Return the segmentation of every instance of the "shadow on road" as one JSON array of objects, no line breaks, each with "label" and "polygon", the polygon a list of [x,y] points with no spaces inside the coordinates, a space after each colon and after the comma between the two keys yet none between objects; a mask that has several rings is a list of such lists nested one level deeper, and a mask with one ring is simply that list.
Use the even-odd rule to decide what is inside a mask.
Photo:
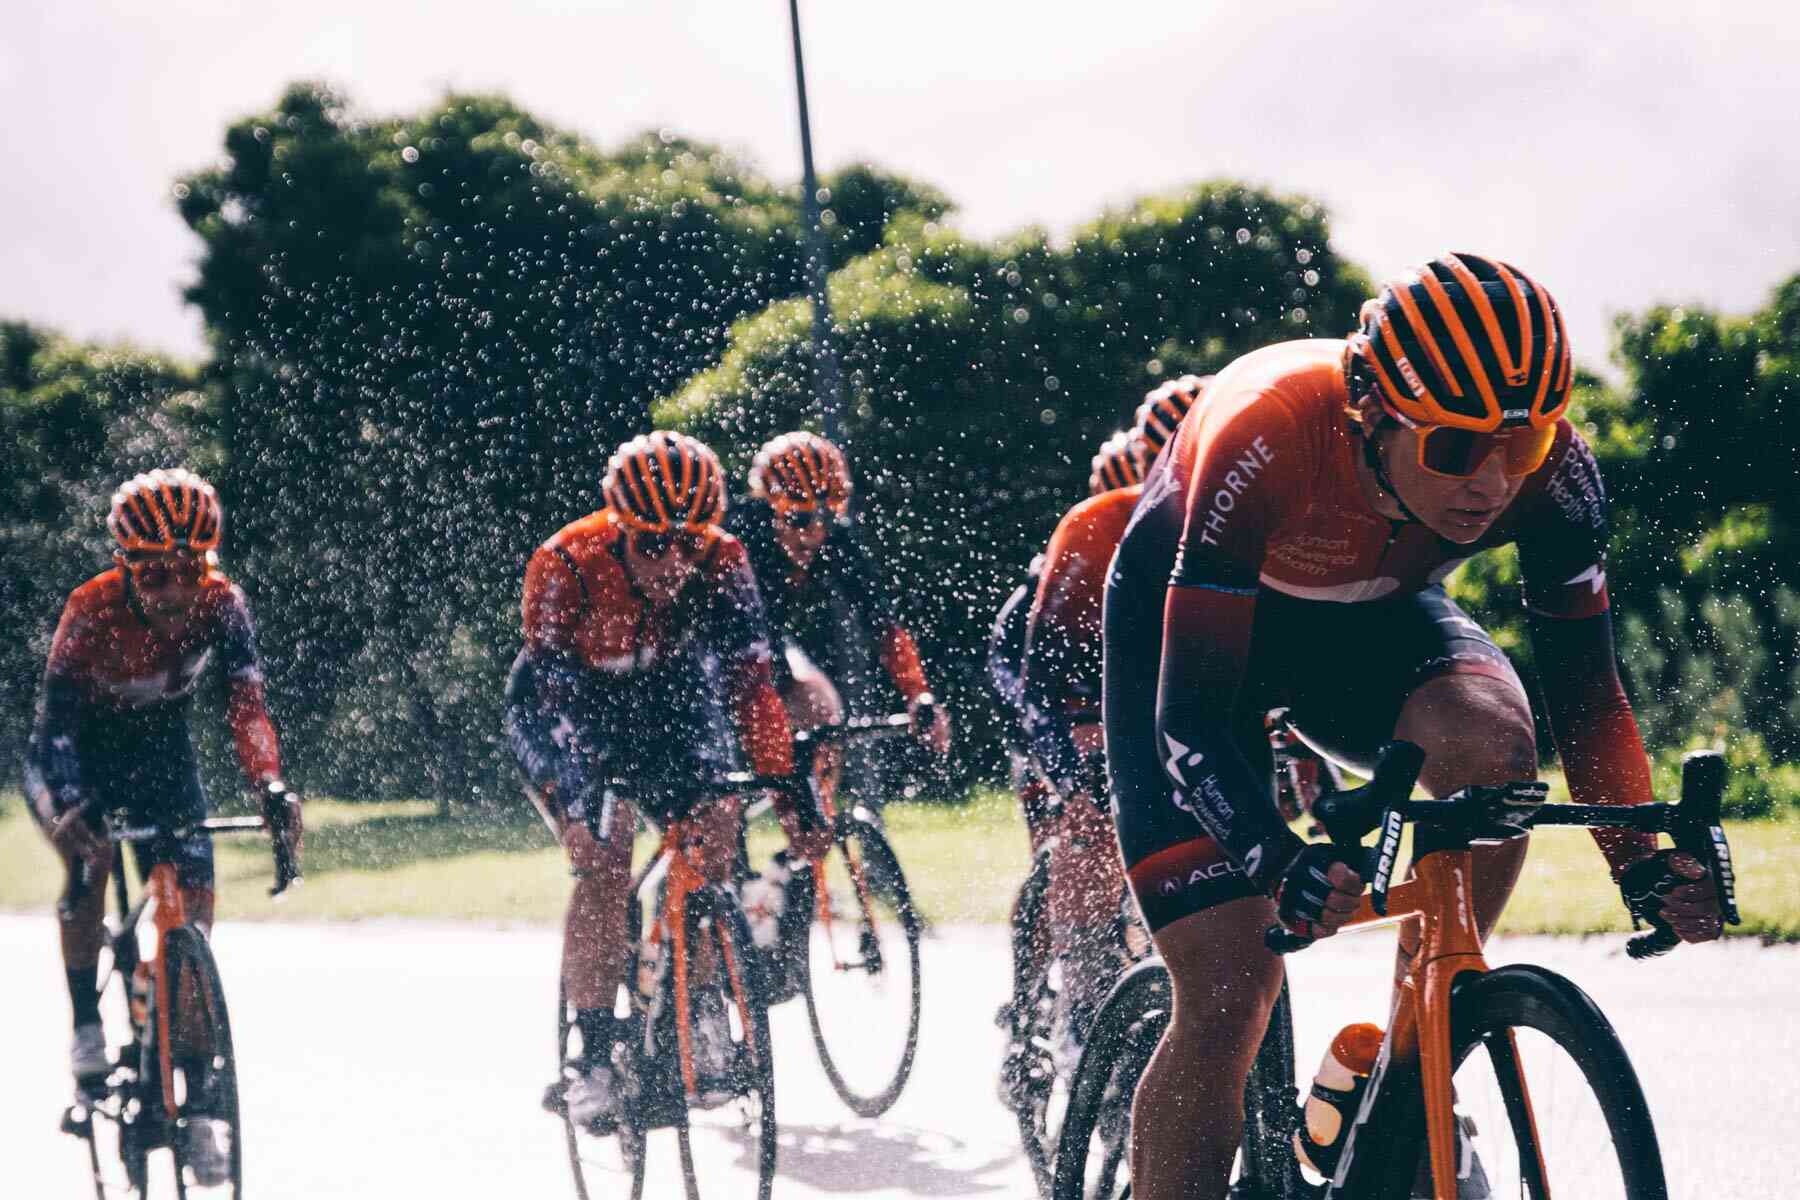
[{"label": "shadow on road", "polygon": [[850,1194],[894,1189],[915,1196],[973,1196],[1005,1190],[1009,1185],[1002,1180],[1003,1170],[1018,1154],[1013,1149],[997,1154],[946,1134],[886,1123],[860,1121],[834,1125],[781,1125],[777,1176],[830,1193]]}]

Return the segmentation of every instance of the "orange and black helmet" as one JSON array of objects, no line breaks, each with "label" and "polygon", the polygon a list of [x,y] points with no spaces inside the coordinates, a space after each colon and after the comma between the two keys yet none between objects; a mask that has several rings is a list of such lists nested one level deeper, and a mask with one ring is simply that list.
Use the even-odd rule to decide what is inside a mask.
[{"label": "orange and black helmet", "polygon": [[1142,440],[1146,470],[1172,437],[1186,415],[1200,400],[1213,377],[1185,375],[1161,385],[1149,392],[1135,414],[1137,431]]},{"label": "orange and black helmet", "polygon": [[1131,431],[1119,431],[1110,436],[1092,460],[1089,487],[1090,496],[1096,496],[1109,491],[1132,486],[1142,482],[1144,471],[1142,448],[1137,435]]},{"label": "orange and black helmet", "polygon": [[815,507],[822,505],[840,514],[848,507],[852,486],[846,458],[836,445],[822,436],[806,431],[795,431],[780,435],[767,443],[758,451],[751,465],[748,481],[751,496],[783,506]]},{"label": "orange and black helmet", "polygon": [[113,495],[106,525],[125,553],[169,552],[179,548],[202,553],[217,550],[222,534],[222,509],[214,488],[202,478],[183,467],[142,473],[125,482]]},{"label": "orange and black helmet", "polygon": [[679,432],[659,430],[624,442],[612,456],[602,481],[603,498],[621,522],[633,530],[664,532],[679,528],[703,529],[719,523],[726,509],[722,467],[716,455],[700,441]]},{"label": "orange and black helmet", "polygon": [[1449,426],[1481,432],[1524,426],[1543,428],[1555,423],[1569,403],[1572,372],[1570,349],[1561,312],[1549,292],[1519,270],[1499,260],[1456,252],[1447,254],[1384,286],[1379,296],[1363,305],[1359,330],[1349,338],[1351,349],[1367,368],[1380,402],[1392,414],[1414,426]]}]

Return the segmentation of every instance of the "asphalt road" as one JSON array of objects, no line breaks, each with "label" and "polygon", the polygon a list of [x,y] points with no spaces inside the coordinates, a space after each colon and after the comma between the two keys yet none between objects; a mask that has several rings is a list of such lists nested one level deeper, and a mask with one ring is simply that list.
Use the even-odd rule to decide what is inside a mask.
[{"label": "asphalt road", "polygon": [[[247,1194],[253,1197],[570,1197],[560,1126],[536,1106],[551,1071],[557,936],[543,930],[369,922],[334,926],[222,924],[215,934],[237,1037],[245,1118]],[[1800,1097],[1800,951],[1736,944],[1681,952],[1649,965],[1626,961],[1617,940],[1515,939],[1494,944],[1491,961],[1538,960],[1576,979],[1614,1019],[1645,1082],[1675,1197],[1771,1197],[1791,1194],[1792,1156],[1784,1150]],[[1006,984],[1006,946],[998,928],[954,928],[929,936],[924,964],[924,1023],[918,1064],[906,1094],[883,1119],[856,1120],[837,1102],[816,1062],[799,1001],[776,1010],[777,1096],[782,1133],[777,1197],[1026,1197],[1032,1194],[1011,1121],[992,1096],[1001,1040],[990,1019]],[[0,952],[9,968],[2,1047],[8,1080],[0,1090],[1,1196],[46,1197],[83,1195],[85,1163],[78,1143],[55,1132],[66,1094],[67,1010],[52,922],[46,917],[0,916]],[[1292,959],[1301,1062],[1310,1069],[1339,1023],[1385,1012],[1386,938],[1371,935],[1316,947]],[[680,1194],[674,1150],[652,1143],[648,1196]]]}]

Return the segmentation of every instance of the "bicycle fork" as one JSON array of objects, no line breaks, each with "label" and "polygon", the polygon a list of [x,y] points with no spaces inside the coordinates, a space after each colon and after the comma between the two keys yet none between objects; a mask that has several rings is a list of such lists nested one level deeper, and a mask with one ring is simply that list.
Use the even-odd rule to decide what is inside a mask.
[{"label": "bicycle fork", "polygon": [[[1397,984],[1398,1002],[1335,1174],[1326,1193],[1327,1200],[1347,1195],[1358,1143],[1380,1102],[1391,1065],[1416,1065],[1422,1101],[1435,1200],[1457,1200],[1456,1119],[1454,1115],[1452,993],[1460,978],[1488,972],[1471,903],[1472,855],[1464,849],[1432,852],[1415,861],[1413,878],[1392,888],[1388,902],[1390,912],[1399,919],[1420,921],[1421,943],[1405,978]],[[1503,1044],[1488,1049],[1497,1069],[1509,1073],[1523,1105],[1517,1118],[1528,1130],[1538,1178],[1546,1178],[1535,1118],[1512,1031],[1505,1030]]]}]

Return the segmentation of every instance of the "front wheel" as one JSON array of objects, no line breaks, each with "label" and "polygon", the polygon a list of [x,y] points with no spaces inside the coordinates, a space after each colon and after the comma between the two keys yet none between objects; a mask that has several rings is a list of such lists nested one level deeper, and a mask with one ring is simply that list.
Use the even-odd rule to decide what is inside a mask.
[{"label": "front wheel", "polygon": [[242,1143],[235,1055],[222,985],[216,962],[204,935],[191,924],[165,933],[162,945],[163,970],[167,979],[170,1060],[177,1105],[170,1122],[177,1196],[184,1200],[192,1194],[238,1198],[242,1195]]},{"label": "front wheel", "polygon": [[[686,1095],[687,1111],[676,1127],[685,1186],[688,1199],[746,1196],[741,1170],[746,1158],[755,1162],[758,1200],[770,1200],[776,1163],[777,1141],[771,1039],[760,955],[756,952],[747,921],[733,891],[715,885],[692,892],[686,900],[685,935],[688,959],[688,1028],[684,1046],[679,1032],[663,1053],[686,1055],[694,1068],[696,1091]],[[685,1093],[684,1077],[675,1063],[675,1090]],[[665,1021],[672,1024],[677,1006],[670,1002]],[[671,970],[666,987],[675,987]]]},{"label": "front wheel", "polygon": [[[1613,1028],[1591,999],[1569,980],[1536,966],[1514,965],[1459,980],[1451,996],[1459,1196],[1581,1197],[1585,1200],[1665,1200],[1668,1194],[1656,1134],[1639,1081]],[[1405,1130],[1390,1153],[1373,1157],[1417,1166],[1409,1170],[1383,1170],[1381,1182],[1345,1193],[1399,1198],[1432,1193],[1415,1068],[1384,1089],[1371,1123],[1379,1130]],[[1352,1183],[1367,1177],[1357,1170]]]},{"label": "front wheel", "polygon": [[803,974],[807,1012],[820,1061],[836,1093],[857,1116],[874,1117],[886,1111],[901,1094],[914,1061],[921,1017],[920,946],[922,923],[898,861],[884,833],[874,822],[850,815],[841,819],[836,843],[825,861],[824,877],[795,890],[801,902],[814,905],[805,943],[794,948]]}]

